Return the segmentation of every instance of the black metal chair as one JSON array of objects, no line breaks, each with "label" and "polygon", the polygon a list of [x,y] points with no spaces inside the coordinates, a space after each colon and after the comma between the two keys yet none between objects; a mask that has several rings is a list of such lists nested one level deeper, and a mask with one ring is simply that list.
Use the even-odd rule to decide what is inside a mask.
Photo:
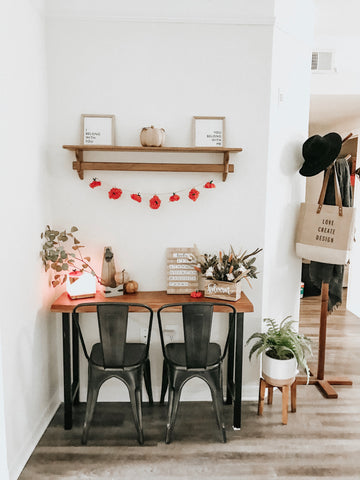
[{"label": "black metal chair", "polygon": [[[170,444],[175,422],[182,388],[187,381],[194,377],[199,377],[207,383],[210,389],[217,423],[222,435],[222,441],[226,443],[226,433],[223,415],[222,363],[226,355],[230,336],[233,332],[236,310],[232,305],[225,303],[215,303],[229,308],[230,318],[226,338],[223,347],[216,343],[210,341],[212,326],[214,303],[206,302],[188,302],[190,303],[167,304],[162,306],[158,311],[158,318],[161,343],[164,357],[162,385],[160,403],[163,404],[166,391],[169,386],[168,417],[165,442]],[[164,343],[163,313],[174,309],[174,307],[181,307],[184,342],[180,343]]]},{"label": "black metal chair", "polygon": [[[125,383],[128,389],[135,424],[137,431],[139,444],[144,444],[144,439],[142,421],[142,377],[144,376],[146,389],[149,399],[149,403],[153,404],[150,369],[150,363],[148,355],[152,325],[153,315],[152,309],[146,305],[137,303],[102,302],[98,303],[81,303],[73,309],[73,317],[78,328],[83,351],[88,361],[88,379],[87,402],[82,438],[82,443],[86,445],[90,425],[93,417],[100,387],[107,380],[113,377],[120,379]],[[88,354],[78,319],[78,314],[82,311],[89,311],[89,306],[96,307],[100,341],[92,346],[90,356]],[[128,314],[131,307],[146,314],[147,326],[147,343],[131,343],[126,341],[128,326]]]}]

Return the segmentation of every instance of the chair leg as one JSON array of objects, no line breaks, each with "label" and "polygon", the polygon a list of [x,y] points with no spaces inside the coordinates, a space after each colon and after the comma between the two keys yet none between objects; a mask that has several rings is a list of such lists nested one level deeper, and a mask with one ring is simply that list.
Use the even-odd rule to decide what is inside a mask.
[{"label": "chair leg", "polygon": [[180,393],[181,393],[180,389],[175,389],[170,386],[169,389],[168,413],[168,421],[166,429],[166,434],[165,443],[168,444],[171,442],[172,432],[174,428],[180,397]]},{"label": "chair leg", "polygon": [[161,392],[160,400],[160,404],[163,405],[164,403],[165,396],[168,386],[168,375],[167,366],[165,361],[163,361],[162,381]]},{"label": "chair leg", "polygon": [[226,443],[226,432],[225,425],[223,417],[223,397],[221,383],[218,385],[214,382],[209,382],[209,384],[212,396],[213,403],[217,424],[221,432],[222,438],[223,443]]},{"label": "chair leg", "polygon": [[151,375],[150,360],[148,359],[145,364],[144,370],[144,374],[145,386],[148,396],[150,405],[153,405],[152,385],[151,380]]},{"label": "chair leg", "polygon": [[89,376],[88,382],[87,401],[85,417],[83,428],[82,439],[82,444],[86,444],[87,442],[90,425],[92,421],[96,405],[98,394],[101,384],[97,378],[96,379],[96,375],[89,366],[88,373],[88,378]]},{"label": "chair leg", "polygon": [[129,393],[132,410],[134,421],[138,435],[138,441],[140,445],[144,445],[144,439],[142,421],[142,395],[141,388],[134,388],[136,389],[129,388]]}]

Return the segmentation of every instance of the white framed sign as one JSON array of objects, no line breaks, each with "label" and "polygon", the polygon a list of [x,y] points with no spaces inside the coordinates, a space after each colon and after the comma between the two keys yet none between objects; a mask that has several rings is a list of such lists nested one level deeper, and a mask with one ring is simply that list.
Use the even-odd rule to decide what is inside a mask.
[{"label": "white framed sign", "polygon": [[225,117],[194,116],[194,145],[200,147],[224,147]]},{"label": "white framed sign", "polygon": [[115,145],[115,115],[81,114],[81,144],[86,145]]}]

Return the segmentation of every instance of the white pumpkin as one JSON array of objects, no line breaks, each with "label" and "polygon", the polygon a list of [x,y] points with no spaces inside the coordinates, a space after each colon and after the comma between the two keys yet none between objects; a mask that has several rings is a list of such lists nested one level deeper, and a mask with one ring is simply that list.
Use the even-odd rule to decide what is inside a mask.
[{"label": "white pumpkin", "polygon": [[153,126],[149,127],[145,127],[141,130],[140,137],[140,141],[142,146],[155,147],[159,147],[164,145],[165,141],[165,130],[162,128],[156,128]]}]

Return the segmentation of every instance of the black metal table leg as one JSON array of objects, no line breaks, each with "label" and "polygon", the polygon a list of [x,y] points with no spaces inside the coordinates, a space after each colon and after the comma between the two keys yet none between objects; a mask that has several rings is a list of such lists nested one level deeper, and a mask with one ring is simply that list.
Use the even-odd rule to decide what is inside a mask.
[{"label": "black metal table leg", "polygon": [[[232,329],[229,339],[228,355],[227,370],[227,381],[226,404],[231,406],[234,392],[234,360],[235,338],[235,329]],[[233,313],[229,313],[229,324],[232,320]]]},{"label": "black metal table leg", "polygon": [[236,315],[236,336],[235,341],[236,345],[235,354],[235,396],[234,400],[233,421],[233,426],[236,430],[241,428],[241,412],[242,390],[242,379],[243,357],[243,326],[244,314],[239,311]]},{"label": "black metal table leg", "polygon": [[70,322],[70,313],[62,313],[63,346],[63,374],[64,396],[64,429],[72,429],[72,397],[71,374],[71,363]]},{"label": "black metal table leg", "polygon": [[72,323],[72,363],[73,361],[72,368],[73,377],[72,392],[72,399],[74,405],[79,404],[79,391],[80,387],[79,378],[79,333],[77,328],[73,316]]}]

